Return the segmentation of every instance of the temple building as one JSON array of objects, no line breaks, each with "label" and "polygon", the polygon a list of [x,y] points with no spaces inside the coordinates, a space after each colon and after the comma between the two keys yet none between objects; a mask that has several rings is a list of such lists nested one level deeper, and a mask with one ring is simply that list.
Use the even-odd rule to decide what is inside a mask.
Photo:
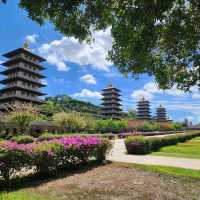
[{"label": "temple building", "polygon": [[137,107],[137,119],[142,120],[150,120],[151,118],[150,112],[150,108],[149,101],[145,100],[145,98],[142,98],[139,102],[138,100]]},{"label": "temple building", "polygon": [[6,76],[6,78],[0,81],[0,83],[6,85],[0,91],[0,107],[4,109],[6,105],[11,105],[21,103],[26,103],[41,104],[42,100],[38,97],[46,94],[40,91],[41,87],[45,86],[41,81],[42,78],[45,78],[45,76],[41,74],[41,71],[46,69],[39,63],[45,61],[45,59],[33,53],[29,50],[27,45],[25,44],[23,48],[19,48],[15,50],[9,52],[3,55],[5,57],[9,59],[1,64],[7,68],[4,71],[0,72],[1,74]]},{"label": "temple building", "polygon": [[119,119],[120,117],[121,108],[119,107],[121,106],[120,101],[121,101],[119,97],[121,96],[120,94],[120,90],[116,88],[111,84],[109,86],[102,90],[102,97],[103,95],[102,101],[103,99],[102,108],[102,114],[103,118],[108,118]]},{"label": "temple building", "polygon": [[167,121],[166,113],[166,109],[161,105],[160,106],[156,108],[156,121],[163,122]]}]

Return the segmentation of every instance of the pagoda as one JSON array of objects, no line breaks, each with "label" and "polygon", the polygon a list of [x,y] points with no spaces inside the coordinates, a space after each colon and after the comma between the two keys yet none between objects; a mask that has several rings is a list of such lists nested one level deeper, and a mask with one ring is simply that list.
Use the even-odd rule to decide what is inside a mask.
[{"label": "pagoda", "polygon": [[0,107],[4,109],[6,105],[11,105],[15,104],[24,103],[41,104],[43,101],[39,99],[39,95],[40,96],[46,95],[40,91],[41,87],[45,86],[41,81],[42,78],[45,78],[45,76],[41,74],[41,71],[45,69],[40,63],[46,60],[45,59],[33,53],[28,49],[28,45],[25,43],[23,48],[19,48],[9,52],[3,55],[5,57],[9,59],[1,64],[7,68],[0,73],[6,76],[6,78],[0,81],[0,83],[6,86],[0,90]]},{"label": "pagoda", "polygon": [[158,108],[157,106],[156,113],[156,121],[163,122],[167,121],[166,114],[166,110],[161,104]]},{"label": "pagoda", "polygon": [[109,86],[102,90],[102,97],[103,95],[102,101],[103,99],[102,108],[102,114],[103,118],[107,118],[118,119],[120,118],[120,114],[121,110],[120,105],[121,107],[120,101],[121,101],[119,97],[121,96],[120,94],[120,90],[116,88],[111,84]]},{"label": "pagoda", "polygon": [[150,108],[149,101],[145,100],[145,98],[142,98],[139,102],[138,100],[137,107],[137,119],[142,120],[150,120],[151,118],[150,112]]}]

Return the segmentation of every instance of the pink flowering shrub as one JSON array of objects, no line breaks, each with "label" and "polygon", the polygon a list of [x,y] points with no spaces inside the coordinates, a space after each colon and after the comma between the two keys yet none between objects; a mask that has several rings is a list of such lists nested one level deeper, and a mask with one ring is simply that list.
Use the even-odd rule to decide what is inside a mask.
[{"label": "pink flowering shrub", "polygon": [[73,137],[69,137],[54,139],[47,141],[37,142],[29,144],[18,144],[14,141],[0,142],[0,176],[2,176],[7,183],[11,175],[20,170],[25,168],[30,169],[36,168],[37,173],[43,174],[51,174],[56,173],[59,169],[68,167],[73,166],[77,166],[82,163],[87,163],[89,160],[94,159],[97,161],[102,161],[105,159],[106,153],[110,150],[111,146],[109,140],[96,137],[92,136],[88,137],[75,136]]}]

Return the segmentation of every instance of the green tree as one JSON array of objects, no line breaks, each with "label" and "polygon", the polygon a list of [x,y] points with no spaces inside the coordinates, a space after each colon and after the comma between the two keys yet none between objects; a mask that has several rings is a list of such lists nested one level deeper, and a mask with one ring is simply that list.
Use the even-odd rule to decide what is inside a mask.
[{"label": "green tree", "polygon": [[93,125],[94,123],[92,118],[87,118],[87,116],[84,116],[77,112],[72,112],[68,113],[64,112],[59,112],[61,113],[56,113],[53,117],[53,121],[57,124],[64,128],[68,128],[66,129],[71,132],[88,131],[92,131],[94,125]]},{"label": "green tree", "polygon": [[[189,1],[183,0],[125,0],[121,1],[111,0],[96,0],[88,1],[78,0],[74,1],[58,0],[46,0],[40,1],[20,0],[19,6],[28,12],[29,17],[40,24],[42,24],[47,20],[51,22],[55,25],[56,29],[68,36],[73,36],[81,40],[86,40],[91,39],[91,32],[94,30],[104,30],[110,26],[113,39],[113,46],[109,53],[108,57],[118,68],[125,75],[131,74],[134,78],[143,73],[146,73],[154,76],[160,87],[164,89],[172,87],[175,83],[179,89],[189,90],[191,86],[199,85],[200,75],[199,43],[200,39],[200,0],[194,0]],[[6,3],[6,0],[1,1]]]},{"label": "green tree", "polygon": [[29,129],[31,125],[31,122],[42,119],[42,115],[40,115],[38,111],[35,107],[30,104],[18,104],[20,105],[15,105],[12,107],[12,111],[8,113],[6,121],[13,126],[19,129],[20,130],[20,134],[26,134]]}]

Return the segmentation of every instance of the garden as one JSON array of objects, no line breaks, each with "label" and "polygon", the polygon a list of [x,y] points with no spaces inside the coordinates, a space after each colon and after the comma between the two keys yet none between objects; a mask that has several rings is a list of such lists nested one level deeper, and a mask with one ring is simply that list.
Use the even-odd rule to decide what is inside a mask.
[{"label": "garden", "polygon": [[125,142],[126,149],[128,154],[147,154],[151,153],[153,155],[158,155],[171,157],[181,157],[196,158],[200,158],[199,154],[200,138],[200,132],[198,131],[192,131],[184,133],[170,135],[163,137],[150,137],[146,138],[143,136],[130,136],[126,137]]},{"label": "garden", "polygon": [[[111,163],[105,160],[112,147],[112,140],[119,138],[124,138],[129,153],[145,154],[160,150],[166,146],[180,142],[185,142],[200,135],[199,133],[194,131],[190,133],[180,134],[157,138],[145,137],[160,134],[170,134],[181,130],[182,126],[177,123],[160,124],[155,122],[144,122],[134,127],[129,128],[127,119],[120,120],[106,119],[108,120],[97,119],[91,116],[76,112],[61,112],[55,113],[50,119],[31,105],[24,105],[16,107],[1,119],[0,142],[0,199],[5,200],[13,199],[20,200],[26,199],[35,200],[58,199],[73,199],[74,196],[79,199],[108,199],[118,197],[121,199],[130,199],[134,194],[136,199],[142,195],[146,196],[150,199],[155,199],[155,195],[149,191],[142,191],[142,187],[146,184],[144,180],[149,180],[149,184],[153,184],[151,178],[158,184],[164,184],[164,176],[167,170],[173,176],[173,180],[176,182],[175,187],[180,187],[183,192],[188,191],[190,184],[183,186],[180,184],[179,169],[166,169],[162,167],[157,167],[133,165],[129,165],[125,166],[121,163]],[[52,133],[48,129],[42,132],[31,132],[31,123],[42,120],[45,121],[50,121],[64,131],[57,133]],[[198,171],[193,170],[189,172],[187,171],[182,173],[183,177],[195,180],[198,186],[199,180]],[[166,194],[164,185],[160,189],[159,194],[165,199]],[[187,193],[192,197],[197,197],[197,188],[195,193]],[[162,173],[161,178],[153,173]],[[132,187],[134,187],[135,193],[130,192]],[[11,131],[14,127],[16,131]],[[171,194],[173,189],[171,186]],[[8,132],[7,127],[10,128]]]}]

